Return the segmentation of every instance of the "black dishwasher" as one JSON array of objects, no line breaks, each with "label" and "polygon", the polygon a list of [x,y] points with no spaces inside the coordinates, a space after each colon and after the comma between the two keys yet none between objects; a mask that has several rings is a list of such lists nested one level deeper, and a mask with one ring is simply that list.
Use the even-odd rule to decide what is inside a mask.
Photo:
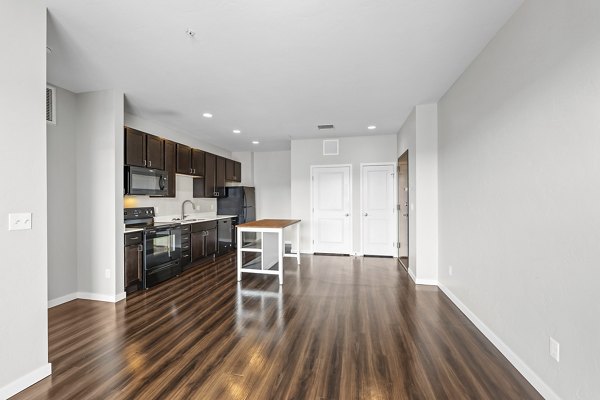
[{"label": "black dishwasher", "polygon": [[223,254],[233,249],[233,238],[232,223],[231,218],[226,218],[218,220],[217,232],[218,242],[218,254]]}]

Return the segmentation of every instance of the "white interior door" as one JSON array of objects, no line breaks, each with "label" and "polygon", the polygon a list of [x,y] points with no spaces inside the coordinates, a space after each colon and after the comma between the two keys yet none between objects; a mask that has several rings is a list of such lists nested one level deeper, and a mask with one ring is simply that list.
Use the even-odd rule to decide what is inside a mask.
[{"label": "white interior door", "polygon": [[394,191],[395,169],[395,164],[385,164],[383,165],[362,165],[361,170],[361,220],[363,254],[367,255],[390,256],[396,256],[395,235],[395,195]]},{"label": "white interior door", "polygon": [[351,194],[350,186],[351,172],[350,166],[325,166],[321,167],[312,167],[313,221],[313,246],[314,252],[325,253],[350,254],[352,249]]}]

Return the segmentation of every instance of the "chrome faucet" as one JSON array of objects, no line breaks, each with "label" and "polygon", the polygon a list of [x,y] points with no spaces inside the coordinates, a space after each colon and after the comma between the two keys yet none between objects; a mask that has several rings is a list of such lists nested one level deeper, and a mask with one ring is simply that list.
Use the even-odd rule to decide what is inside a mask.
[{"label": "chrome faucet", "polygon": [[194,203],[190,200],[185,200],[184,202],[183,200],[181,211],[181,221],[183,221],[184,220],[186,216],[184,213],[184,211],[186,203],[190,203],[192,206],[193,210],[196,210],[196,207]]}]

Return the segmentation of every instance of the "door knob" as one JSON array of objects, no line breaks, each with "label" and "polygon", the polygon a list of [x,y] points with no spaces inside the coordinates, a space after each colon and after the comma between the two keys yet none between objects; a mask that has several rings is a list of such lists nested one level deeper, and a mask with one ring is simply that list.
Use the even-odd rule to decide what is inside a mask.
[{"label": "door knob", "polygon": [[345,216],[347,217],[351,214],[348,213],[346,213]]},{"label": "door knob", "polygon": [[364,213],[365,218],[367,215],[368,217],[368,213]]}]

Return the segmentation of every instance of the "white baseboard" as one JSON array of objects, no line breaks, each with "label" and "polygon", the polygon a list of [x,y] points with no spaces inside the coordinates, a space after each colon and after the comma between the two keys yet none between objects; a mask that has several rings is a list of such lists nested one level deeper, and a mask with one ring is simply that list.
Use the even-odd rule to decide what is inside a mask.
[{"label": "white baseboard", "polygon": [[51,374],[51,363],[46,364],[8,384],[1,388],[0,389],[0,399],[7,399],[12,396],[20,392],[30,386],[45,378]]},{"label": "white baseboard", "polygon": [[416,278],[414,274],[410,268],[407,268],[408,273],[410,277],[413,281],[414,282],[416,283]]},{"label": "white baseboard", "polygon": [[77,292],[78,298],[82,299],[100,301],[115,303],[123,299],[125,295],[125,292],[117,295],[108,295],[95,293],[85,292]]},{"label": "white baseboard", "polygon": [[509,347],[463,303],[446,287],[438,282],[438,286],[446,295],[465,315],[478,329],[508,360],[534,388],[547,400],[560,400],[560,397]]},{"label": "white baseboard", "polygon": [[438,281],[436,280],[427,279],[417,278],[414,282],[418,285],[425,285],[434,286],[438,286]]},{"label": "white baseboard", "polygon": [[74,292],[58,298],[53,299],[48,301],[48,308],[51,308],[65,303],[74,300],[78,298],[76,292]]},{"label": "white baseboard", "polygon": [[126,298],[126,293],[122,292],[116,295],[109,295],[86,292],[76,292],[61,297],[56,299],[48,300],[48,308],[54,307],[76,299],[81,299],[99,301],[114,303],[121,301]]}]

